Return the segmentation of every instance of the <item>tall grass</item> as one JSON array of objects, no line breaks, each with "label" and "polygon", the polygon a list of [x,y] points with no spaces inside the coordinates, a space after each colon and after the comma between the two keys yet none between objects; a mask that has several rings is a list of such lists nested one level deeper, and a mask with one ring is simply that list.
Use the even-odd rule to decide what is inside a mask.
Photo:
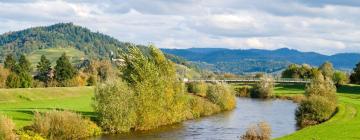
[{"label": "tall grass", "polygon": [[5,116],[1,115],[0,116],[0,140],[14,140],[16,139],[16,135],[14,131],[15,129],[15,125],[11,119]]}]

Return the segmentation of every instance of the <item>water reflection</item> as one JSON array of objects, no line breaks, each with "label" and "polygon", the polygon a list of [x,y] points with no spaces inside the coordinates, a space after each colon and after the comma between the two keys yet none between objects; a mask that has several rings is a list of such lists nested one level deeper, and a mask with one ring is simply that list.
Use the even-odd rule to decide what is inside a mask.
[{"label": "water reflection", "polygon": [[208,117],[187,121],[177,124],[160,128],[155,130],[142,132],[136,132],[125,134],[109,136],[104,136],[95,139],[100,140],[137,139],[145,140],[149,139],[154,140],[165,140],[172,139],[170,140],[197,139],[224,139],[228,140],[235,139],[239,139],[241,135],[245,132],[247,127],[250,125],[260,121],[266,121],[272,126],[272,137],[279,137],[296,131],[296,123],[294,114],[295,112],[296,106],[293,102],[285,100],[261,100],[245,98],[239,98],[237,101],[237,108],[233,110]]}]

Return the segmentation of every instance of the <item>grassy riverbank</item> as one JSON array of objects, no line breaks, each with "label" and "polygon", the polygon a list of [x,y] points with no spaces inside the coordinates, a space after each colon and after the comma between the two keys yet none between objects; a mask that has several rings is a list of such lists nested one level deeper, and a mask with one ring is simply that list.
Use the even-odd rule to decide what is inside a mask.
[{"label": "grassy riverbank", "polygon": [[[0,89],[0,112],[12,118],[18,128],[22,127],[31,123],[33,116],[34,110],[43,111],[51,110],[56,108],[61,109],[65,109],[75,111],[87,116],[91,116],[94,115],[91,105],[91,100],[94,91],[93,87],[68,87],[66,88],[47,88],[25,89]],[[335,139],[333,140],[342,139],[360,139],[360,133],[357,132],[360,128],[360,115],[358,114],[360,111],[360,86],[350,85],[338,88],[339,110],[335,116],[328,121],[322,124],[306,128],[284,137],[277,139],[282,140],[296,140],[311,139],[322,140]],[[286,86],[276,86],[275,91],[275,95],[280,96],[296,96],[301,95],[304,91],[304,86],[292,85]]]},{"label": "grassy riverbank", "polygon": [[[339,109],[337,113],[328,121],[319,125],[314,126],[305,128],[287,136],[282,137],[277,140],[311,140],[311,139],[318,140],[335,140],[344,139],[348,140],[355,139],[360,139],[360,132],[359,134],[360,126],[360,115],[358,114],[360,111],[360,86],[354,85],[349,85],[338,88],[338,94],[337,92],[339,103]],[[275,90],[276,95],[281,96],[287,96],[292,95],[301,94],[300,87],[294,88],[288,91],[292,93],[287,93],[285,89],[279,88]]]}]

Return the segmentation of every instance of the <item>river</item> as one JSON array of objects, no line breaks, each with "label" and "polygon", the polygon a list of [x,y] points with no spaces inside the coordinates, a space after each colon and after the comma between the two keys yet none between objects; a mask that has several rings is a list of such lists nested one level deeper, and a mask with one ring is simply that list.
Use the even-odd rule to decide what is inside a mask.
[{"label": "river", "polygon": [[174,125],[162,127],[158,129],[144,132],[134,132],[126,134],[116,135],[106,135],[95,139],[100,140],[112,140],[127,139],[144,140],[148,139],[153,140],[188,140],[201,139],[208,140],[223,140],[238,140],[248,127],[250,125],[260,121],[266,121],[271,125],[272,131],[272,137],[274,138],[286,135],[296,131],[296,123],[294,113],[297,105],[291,101],[287,100],[264,100],[245,98],[237,98],[237,106],[234,110],[217,114],[212,116],[200,118],[195,120],[190,120]]}]

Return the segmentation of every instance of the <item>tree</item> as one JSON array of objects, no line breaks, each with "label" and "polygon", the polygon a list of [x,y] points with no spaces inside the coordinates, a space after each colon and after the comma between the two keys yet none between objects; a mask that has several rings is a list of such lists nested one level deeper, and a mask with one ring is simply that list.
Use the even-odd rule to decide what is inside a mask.
[{"label": "tree", "polygon": [[331,80],[334,74],[334,69],[332,63],[331,63],[327,61],[328,62],[323,63],[319,68],[319,69],[322,73],[322,75],[326,78],[330,78]]},{"label": "tree", "polygon": [[302,100],[295,113],[297,122],[301,127],[305,127],[305,126],[317,124],[327,120],[331,117],[336,110],[337,103],[336,94],[336,88],[333,83],[332,79],[327,78],[323,76],[321,72],[318,72],[312,80],[310,84],[306,86],[305,95],[306,95],[306,99]]},{"label": "tree", "polygon": [[9,88],[19,88],[20,86],[20,80],[17,74],[13,72],[7,77],[6,84],[6,86]]},{"label": "tree", "polygon": [[5,88],[6,86],[6,82],[7,78],[10,73],[11,72],[7,69],[5,69],[1,64],[0,67],[0,88]]},{"label": "tree", "polygon": [[337,87],[343,85],[347,84],[349,82],[349,78],[347,74],[343,72],[339,71],[337,71],[334,73],[333,80],[334,82]]},{"label": "tree", "polygon": [[360,84],[360,61],[357,65],[356,63],[356,66],[353,70],[353,72],[350,77],[350,82],[356,84]]},{"label": "tree", "polygon": [[35,78],[47,84],[51,79],[50,75],[49,74],[51,70],[51,62],[47,59],[45,55],[42,55],[40,61],[37,66],[37,70],[38,72]]},{"label": "tree", "polygon": [[31,68],[31,63],[27,60],[25,55],[21,55],[19,59],[19,61],[17,65],[16,64],[15,72],[18,76],[20,81],[20,88],[28,88],[32,86],[32,77],[30,73],[32,71]]},{"label": "tree", "polygon": [[76,71],[74,67],[73,67],[65,53],[63,53],[61,57],[56,61],[55,72],[55,78],[63,87],[66,81],[71,79],[75,77],[76,73]]},{"label": "tree", "polygon": [[259,82],[257,82],[252,90],[251,97],[256,98],[268,98],[272,96],[273,95],[274,81],[272,77],[268,76],[265,76],[261,78]]},{"label": "tree", "polygon": [[14,69],[16,65],[16,61],[13,55],[12,54],[8,54],[10,55],[7,55],[4,63],[4,68],[11,70],[15,70]]},{"label": "tree", "polygon": [[31,72],[32,70],[31,68],[31,64],[28,59],[27,59],[25,55],[21,55],[19,59],[18,65],[20,69],[20,70],[17,71],[27,72]]}]

